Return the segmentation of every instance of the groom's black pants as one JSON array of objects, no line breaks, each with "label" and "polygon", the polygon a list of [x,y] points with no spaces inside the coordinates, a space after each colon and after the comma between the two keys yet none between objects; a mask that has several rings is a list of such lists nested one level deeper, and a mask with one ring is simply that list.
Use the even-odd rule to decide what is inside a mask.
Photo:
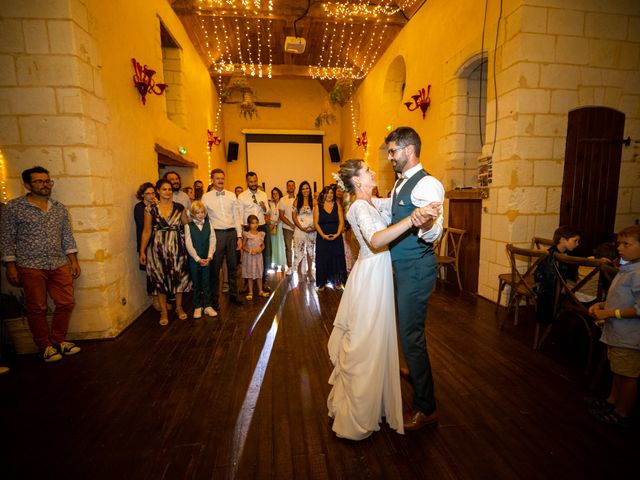
[{"label": "groom's black pants", "polygon": [[430,363],[425,340],[425,329],[428,301],[435,286],[437,275],[437,262],[434,254],[430,253],[419,259],[399,260],[393,261],[395,291],[399,323],[399,335],[405,359],[410,373],[414,388],[414,408],[428,415],[436,409],[433,380]]}]

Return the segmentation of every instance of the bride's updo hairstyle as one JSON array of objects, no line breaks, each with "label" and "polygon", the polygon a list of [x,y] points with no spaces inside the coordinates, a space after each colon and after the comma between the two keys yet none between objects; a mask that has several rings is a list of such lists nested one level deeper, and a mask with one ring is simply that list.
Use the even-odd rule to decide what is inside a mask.
[{"label": "bride's updo hairstyle", "polygon": [[343,185],[342,186],[346,193],[353,195],[355,192],[355,186],[353,182],[353,177],[358,176],[360,171],[364,165],[364,161],[360,159],[350,159],[341,164],[339,170],[338,175]]}]

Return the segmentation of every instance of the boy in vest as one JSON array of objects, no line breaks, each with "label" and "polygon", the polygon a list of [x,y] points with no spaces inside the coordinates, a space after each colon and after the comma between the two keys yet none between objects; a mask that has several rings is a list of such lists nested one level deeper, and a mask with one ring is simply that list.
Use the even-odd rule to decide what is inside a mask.
[{"label": "boy in vest", "polygon": [[210,265],[215,251],[216,243],[215,231],[206,217],[206,208],[201,201],[195,201],[190,205],[191,221],[185,228],[185,242],[187,250],[190,256],[189,261],[192,283],[192,300],[194,307],[193,319],[202,318],[203,309],[206,316],[214,317],[218,315],[212,306],[210,284]]}]

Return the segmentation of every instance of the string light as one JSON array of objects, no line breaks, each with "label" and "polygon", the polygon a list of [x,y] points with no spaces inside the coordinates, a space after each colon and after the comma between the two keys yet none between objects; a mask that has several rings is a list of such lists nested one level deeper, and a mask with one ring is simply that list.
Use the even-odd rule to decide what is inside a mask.
[{"label": "string light", "polygon": [[6,163],[5,158],[2,151],[0,149],[0,200],[2,203],[6,203],[8,199],[6,184],[7,175],[6,170]]},{"label": "string light", "polygon": [[[381,0],[376,6],[368,0],[356,0],[348,2],[331,1],[321,5],[325,18],[319,54],[310,60],[309,70],[312,78],[325,79],[363,79],[379,58],[390,25],[399,25],[403,20],[391,18],[402,10],[407,10],[416,4],[418,0]],[[211,73],[224,74],[241,72],[246,75],[272,78],[273,48],[280,48],[272,43],[273,11],[273,0],[199,0],[197,11],[204,35],[206,54],[210,62]]]}]

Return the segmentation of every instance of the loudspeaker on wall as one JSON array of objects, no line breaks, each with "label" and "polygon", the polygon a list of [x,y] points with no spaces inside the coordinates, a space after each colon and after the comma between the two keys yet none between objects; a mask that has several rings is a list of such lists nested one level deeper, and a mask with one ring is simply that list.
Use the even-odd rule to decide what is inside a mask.
[{"label": "loudspeaker on wall", "polygon": [[236,142],[231,141],[228,143],[227,154],[227,161],[230,162],[237,160],[238,156],[238,152],[239,144]]},{"label": "loudspeaker on wall", "polygon": [[328,148],[331,161],[331,162],[335,163],[339,163],[340,161],[340,155],[338,147],[336,144],[331,144]]}]

